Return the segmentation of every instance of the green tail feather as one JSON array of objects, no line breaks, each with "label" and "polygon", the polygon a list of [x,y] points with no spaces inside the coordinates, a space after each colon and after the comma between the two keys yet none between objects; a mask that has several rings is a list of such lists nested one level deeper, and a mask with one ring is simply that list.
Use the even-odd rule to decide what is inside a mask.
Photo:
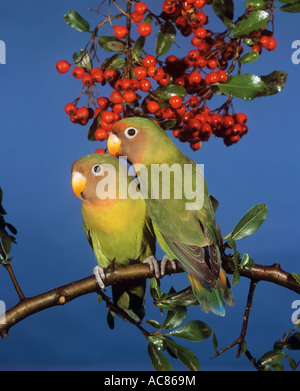
[{"label": "green tail feather", "polygon": [[145,315],[145,301],[146,281],[144,278],[143,280],[135,281],[134,283],[130,282],[131,283],[127,282],[112,286],[113,302],[115,304],[124,311],[135,320],[139,321],[143,319]]},{"label": "green tail feather", "polygon": [[207,287],[197,278],[193,274],[188,273],[189,280],[190,280],[194,295],[196,296],[199,302],[201,309],[206,313],[210,311],[210,310],[217,315],[225,316],[225,300],[231,307],[234,303],[234,299],[233,296],[228,279],[222,268],[220,274],[217,280],[217,288],[213,288]]}]

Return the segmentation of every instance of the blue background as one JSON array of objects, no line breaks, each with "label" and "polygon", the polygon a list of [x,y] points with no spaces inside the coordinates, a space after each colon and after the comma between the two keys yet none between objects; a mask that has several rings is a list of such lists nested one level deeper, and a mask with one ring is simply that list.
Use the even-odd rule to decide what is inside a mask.
[{"label": "blue background", "polygon": [[[0,39],[5,41],[7,49],[7,65],[0,65],[1,101],[1,125],[0,184],[4,192],[4,206],[8,213],[7,220],[18,228],[17,244],[12,250],[14,271],[26,296],[32,296],[91,274],[96,261],[83,233],[79,201],[72,192],[70,170],[72,161],[93,151],[101,145],[87,141],[87,127],[74,126],[64,113],[64,105],[76,97],[81,87],[81,82],[72,78],[71,73],[62,76],[56,72],[55,64],[58,59],[71,60],[72,53],[84,47],[89,37],[86,33],[77,32],[64,23],[63,15],[73,7],[95,27],[99,20],[96,14],[88,11],[86,7],[97,8],[99,1],[70,0],[46,2],[32,1],[1,2],[0,19]],[[186,144],[179,144],[183,151],[199,163],[205,163],[205,174],[210,192],[221,202],[216,217],[224,235],[230,232],[236,223],[251,206],[264,201],[268,206],[268,218],[255,235],[240,241],[238,247],[241,252],[247,251],[256,263],[269,265],[278,261],[286,271],[299,272],[299,133],[299,79],[300,65],[294,65],[291,60],[293,40],[299,39],[299,15],[279,12],[275,14],[275,36],[278,42],[278,49],[271,53],[264,51],[258,62],[243,67],[243,72],[264,75],[276,70],[288,71],[287,85],[281,94],[248,102],[236,99],[234,105],[236,112],[242,111],[248,114],[249,133],[237,145],[227,148],[220,139],[213,138],[197,153],[193,153]],[[0,369],[7,370],[152,370],[144,338],[133,326],[117,318],[114,331],[107,328],[105,304],[99,304],[95,294],[81,297],[62,307],[51,308],[26,319],[11,329],[8,338],[0,343]],[[246,337],[249,350],[256,359],[273,347],[273,343],[294,326],[291,321],[293,300],[299,299],[297,294],[273,284],[261,282],[257,288]],[[199,319],[209,324],[216,333],[220,349],[235,340],[240,333],[250,280],[241,278],[240,283],[233,288],[236,303],[233,308],[229,307],[225,318],[201,312],[197,306],[189,309],[187,319]],[[236,347],[211,361],[214,350],[210,339],[200,343],[178,342],[193,349],[199,358],[203,370],[253,370],[245,355],[236,360]],[[18,300],[7,272],[3,268],[0,272],[0,297],[10,309]],[[172,283],[178,290],[186,285],[186,275],[179,275],[162,279],[162,288],[167,291]],[[147,318],[160,320],[159,310],[152,305],[148,294]],[[210,7],[206,7],[211,18],[210,28],[222,30],[222,24],[214,17]],[[179,37],[180,50],[174,46],[172,52],[180,56],[186,52],[186,41]],[[148,50],[154,50],[156,32],[152,32]],[[178,361],[170,359],[174,369],[185,369]],[[103,31],[103,35],[112,35],[108,25]],[[158,12],[160,2],[155,2],[154,11]],[[243,2],[239,2],[237,15],[242,10]],[[103,51],[100,56],[103,60],[107,54]],[[104,88],[103,95],[107,95],[109,90]],[[297,353],[290,353],[297,360]]]}]

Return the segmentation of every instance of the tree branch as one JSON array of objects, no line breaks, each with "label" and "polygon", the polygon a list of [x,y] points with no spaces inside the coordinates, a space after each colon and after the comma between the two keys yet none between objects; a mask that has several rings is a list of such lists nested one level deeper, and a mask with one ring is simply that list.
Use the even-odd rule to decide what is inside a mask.
[{"label": "tree branch", "polygon": [[[17,304],[11,308],[6,312],[5,323],[0,323],[0,334],[4,340],[8,336],[8,332],[10,328],[25,318],[33,314],[57,305],[62,305],[79,297],[88,293],[99,292],[99,288],[94,276],[90,276],[83,279],[72,282],[66,285],[61,286],[33,297],[23,299]],[[275,264],[270,266],[254,265],[251,270],[245,267],[240,267],[240,275],[249,278],[253,281],[268,281],[287,288],[300,294],[300,286],[292,276],[292,275],[282,270],[279,264]],[[137,264],[119,268],[114,271],[107,273],[106,286],[117,284],[125,281],[143,278],[150,278],[154,277],[147,264]],[[175,273],[171,264],[167,263],[166,274],[170,274],[185,272],[177,261],[177,269]],[[232,270],[225,270],[230,274],[232,274]]]}]

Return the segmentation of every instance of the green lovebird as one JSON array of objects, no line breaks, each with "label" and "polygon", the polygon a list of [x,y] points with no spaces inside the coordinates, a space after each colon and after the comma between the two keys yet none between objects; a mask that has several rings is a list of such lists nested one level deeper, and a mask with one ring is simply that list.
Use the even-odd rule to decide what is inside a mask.
[{"label": "green lovebird", "polygon": [[[178,260],[188,275],[194,294],[197,298],[202,309],[206,312],[210,310],[216,314],[225,316],[225,300],[229,305],[233,305],[234,301],[229,282],[225,272],[221,266],[221,260],[218,245],[218,236],[213,208],[204,177],[202,172],[197,164],[182,153],[172,141],[165,131],[150,119],[133,117],[120,120],[113,125],[108,141],[108,151],[115,156],[125,156],[134,168],[140,183],[140,190],[145,200],[149,214],[152,220],[155,233],[159,243],[169,260]],[[163,171],[169,168],[170,180],[165,183],[162,172],[154,185],[154,173],[157,173],[157,167],[161,167]],[[162,191],[167,189],[169,183],[169,195],[162,196]],[[191,192],[196,187],[197,192]],[[175,171],[173,175],[170,167]],[[190,193],[186,189],[190,187]]]},{"label": "green lovebird", "polygon": [[[147,212],[146,205],[141,197],[134,199],[127,194],[130,185],[136,188],[136,184],[125,166],[112,156],[94,153],[83,157],[74,162],[72,166],[72,185],[74,193],[82,200],[81,209],[83,220],[83,227],[88,240],[95,254],[98,265],[93,269],[100,288],[105,289],[105,271],[111,268],[115,269],[121,266],[145,262],[151,264],[155,254],[156,239],[151,220]],[[112,285],[113,302],[135,319],[142,319],[145,313],[144,308],[146,280],[142,279],[138,281]]]}]

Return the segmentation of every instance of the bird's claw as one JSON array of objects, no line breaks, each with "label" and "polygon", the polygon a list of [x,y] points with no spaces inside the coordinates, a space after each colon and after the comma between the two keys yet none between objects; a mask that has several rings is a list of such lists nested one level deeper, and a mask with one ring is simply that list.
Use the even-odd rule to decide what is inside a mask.
[{"label": "bird's claw", "polygon": [[145,263],[149,264],[150,269],[157,279],[161,278],[160,277],[160,270],[158,262],[156,258],[152,255],[145,259],[143,263]]},{"label": "bird's claw", "polygon": [[106,287],[104,282],[106,278],[105,272],[103,268],[98,265],[96,266],[95,266],[93,270],[93,275],[94,273],[97,282],[100,288],[105,290],[105,286]]},{"label": "bird's claw", "polygon": [[177,268],[176,261],[174,260],[168,260],[170,259],[166,256],[168,255],[164,255],[161,262],[161,266],[160,270],[161,276],[164,276],[165,274],[167,263],[170,262],[174,271],[176,272]]}]

